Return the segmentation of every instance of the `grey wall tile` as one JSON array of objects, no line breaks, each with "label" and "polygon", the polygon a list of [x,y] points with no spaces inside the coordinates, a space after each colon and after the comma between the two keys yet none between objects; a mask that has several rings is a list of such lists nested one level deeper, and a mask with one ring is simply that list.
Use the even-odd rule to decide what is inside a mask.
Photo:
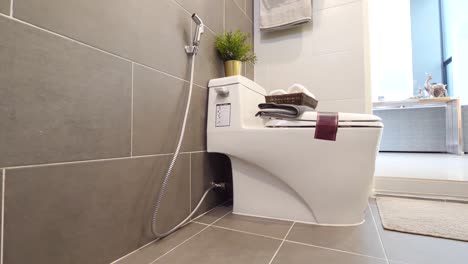
[{"label": "grey wall tile", "polygon": [[[134,93],[133,144],[133,155],[159,154],[170,153],[174,152],[180,132],[188,94],[188,83],[150,69],[136,65],[134,71]],[[193,88],[191,104],[182,149],[184,151],[200,151],[206,149],[206,124],[207,90],[194,85]]]},{"label": "grey wall tile", "polygon": [[177,142],[179,132],[181,128],[188,90],[188,84],[183,81],[141,66],[135,65],[134,72],[134,80],[133,95],[134,105],[133,118],[133,155],[142,155],[174,152]]},{"label": "grey wall tile", "polygon": [[246,0],[234,0],[234,1],[238,6],[241,10],[245,12],[246,4]]},{"label": "grey wall tile", "polygon": [[206,144],[207,107],[208,95],[208,91],[207,89],[194,86],[193,88],[192,97],[188,119],[186,131],[183,144],[181,149],[186,152],[191,151],[203,151],[207,149]]},{"label": "grey wall tile", "polygon": [[131,73],[131,64],[125,61],[9,19],[0,16],[0,31],[3,35],[0,39],[0,59],[2,67],[0,74],[0,98],[6,98],[0,102],[0,122],[3,128],[0,132],[0,166],[7,166],[90,159],[117,157],[128,155],[130,151]]},{"label": "grey wall tile", "polygon": [[0,0],[0,13],[2,13],[8,15],[9,15],[10,11],[10,6],[11,0]]},{"label": "grey wall tile", "polygon": [[225,182],[228,186],[227,190],[215,190],[210,193],[198,211],[195,216],[205,212],[232,197],[232,192],[230,189],[232,186],[232,171],[230,161],[228,157],[222,154],[212,153],[206,153],[191,153],[191,200],[192,210],[196,206],[206,189],[210,186],[211,182]]},{"label": "grey wall tile", "polygon": [[91,0],[72,1],[50,0],[37,1],[33,0],[15,0],[15,17],[100,48],[149,66],[168,72],[181,78],[188,78],[188,58],[183,47],[191,42],[190,26],[191,20],[190,15],[172,0],[144,0],[140,1],[112,0],[95,1]]},{"label": "grey wall tile", "polygon": [[205,24],[212,30],[218,34],[223,32],[223,26],[224,20],[223,16],[224,12],[224,1],[216,0],[215,1],[211,0],[175,0],[178,2],[186,9],[191,13],[197,13],[202,19]]},{"label": "grey wall tile", "polygon": [[254,1],[252,0],[246,0],[246,13],[247,15],[250,19],[252,22],[254,19],[254,13],[253,15],[254,9]]},{"label": "grey wall tile", "polygon": [[206,31],[202,38],[199,54],[196,58],[195,77],[195,83],[205,87],[208,85],[208,81],[211,79],[224,77],[224,68],[222,61],[218,57],[215,45],[215,35],[208,31]]},{"label": "grey wall tile", "polygon": [[253,80],[255,79],[255,65],[250,63],[246,63],[245,66],[246,64],[246,71],[245,76],[250,79]]},{"label": "grey wall tile", "polygon": [[[226,12],[225,23],[226,31],[235,31],[240,30],[248,33],[252,36],[253,32],[253,28],[252,24],[240,8],[233,1],[235,0],[226,0]],[[253,43],[253,38],[250,38],[250,42]]]},{"label": "grey wall tile", "polygon": [[[108,263],[145,244],[152,240],[150,229],[151,215],[154,201],[164,173],[167,168],[169,160],[168,156],[124,159],[108,161],[76,163],[72,164],[7,170],[6,177],[5,214],[5,234],[4,263],[97,263]],[[167,195],[161,208],[161,229],[167,229],[188,214],[189,206],[189,155],[181,155],[175,168],[173,177],[170,181]]]}]

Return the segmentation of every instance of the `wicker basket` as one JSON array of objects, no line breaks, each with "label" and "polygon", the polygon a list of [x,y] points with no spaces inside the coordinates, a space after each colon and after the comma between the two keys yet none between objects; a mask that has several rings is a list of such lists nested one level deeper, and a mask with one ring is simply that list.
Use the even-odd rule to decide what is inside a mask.
[{"label": "wicker basket", "polygon": [[317,107],[318,101],[315,99],[303,93],[292,93],[290,94],[265,96],[266,102],[267,103],[285,104],[302,105],[308,106],[314,109]]}]

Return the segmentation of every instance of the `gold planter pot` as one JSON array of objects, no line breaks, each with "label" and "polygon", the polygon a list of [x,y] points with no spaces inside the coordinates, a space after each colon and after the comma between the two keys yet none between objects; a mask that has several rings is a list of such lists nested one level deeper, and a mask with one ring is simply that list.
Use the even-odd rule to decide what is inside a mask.
[{"label": "gold planter pot", "polygon": [[242,62],[240,61],[234,60],[224,61],[225,71],[225,75],[226,77],[230,76],[241,75],[242,66]]}]

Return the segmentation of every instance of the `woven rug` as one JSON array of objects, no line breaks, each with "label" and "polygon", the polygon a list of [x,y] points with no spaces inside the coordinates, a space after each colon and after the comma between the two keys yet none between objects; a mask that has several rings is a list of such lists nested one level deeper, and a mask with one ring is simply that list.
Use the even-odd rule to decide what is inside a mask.
[{"label": "woven rug", "polygon": [[385,229],[417,234],[445,238],[464,241],[468,241],[468,203],[461,203],[427,200],[387,197],[377,197],[376,200],[383,225]]}]

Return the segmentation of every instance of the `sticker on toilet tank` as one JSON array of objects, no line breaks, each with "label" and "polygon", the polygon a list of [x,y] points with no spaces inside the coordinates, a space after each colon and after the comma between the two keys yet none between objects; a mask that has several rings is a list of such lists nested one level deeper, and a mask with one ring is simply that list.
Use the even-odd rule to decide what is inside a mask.
[{"label": "sticker on toilet tank", "polygon": [[217,104],[216,107],[215,127],[226,127],[230,126],[231,108],[231,104],[229,103],[225,103],[223,104]]}]

